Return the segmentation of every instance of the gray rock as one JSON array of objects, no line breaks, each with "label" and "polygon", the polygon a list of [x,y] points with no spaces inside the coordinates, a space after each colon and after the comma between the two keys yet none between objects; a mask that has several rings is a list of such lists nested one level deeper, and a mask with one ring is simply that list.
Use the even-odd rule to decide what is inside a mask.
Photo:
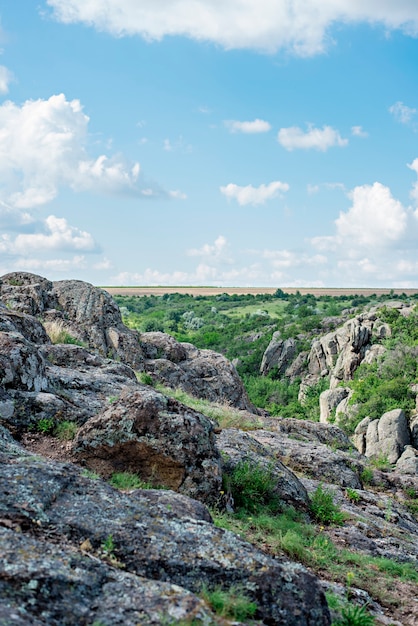
[{"label": "gray rock", "polygon": [[[189,597],[191,609],[187,617],[195,617],[196,598],[171,588],[175,599],[171,603],[169,585],[178,585],[192,594],[199,592],[203,583],[209,586],[220,585],[227,589],[234,584],[241,585],[244,591],[258,603],[258,618],[273,626],[330,626],[330,617],[324,595],[316,579],[301,566],[272,559],[235,535],[200,519],[182,516],[167,507],[163,515],[161,505],[154,507],[148,498],[142,499],[140,490],[123,495],[104,483],[85,478],[76,467],[27,459],[0,464],[0,516],[11,525],[3,531],[5,551],[0,568],[0,587],[13,609],[20,606],[29,613],[29,618],[42,619],[50,626],[65,624],[80,624],[87,614],[86,623],[91,623],[89,611],[103,615],[106,624],[131,624],[141,607],[143,595],[147,595],[143,608],[145,613],[160,610],[164,615],[179,602],[185,613]],[[112,555],[124,569],[124,573],[113,570],[109,577],[103,563],[103,545],[110,536],[113,544]],[[155,584],[141,594],[140,587],[143,583],[139,576]],[[48,547],[51,535],[63,548]],[[87,542],[89,547],[84,549],[95,558],[84,559],[83,548]],[[24,550],[19,550],[21,538],[28,539]],[[36,528],[36,541],[27,535]],[[82,608],[79,600],[84,592],[86,600]],[[127,592],[128,582],[132,580],[133,592]],[[132,596],[132,614],[126,613]],[[56,612],[58,602],[62,605],[63,614]],[[67,623],[63,618],[67,611],[70,617]],[[13,527],[20,533],[12,534]]]},{"label": "gray rock", "polygon": [[223,469],[229,475],[240,462],[248,462],[272,472],[275,484],[275,492],[279,498],[287,504],[292,505],[299,509],[308,510],[309,500],[305,489],[297,477],[275,457],[274,453],[269,446],[265,446],[257,440],[257,430],[250,434],[236,429],[224,429],[216,438],[217,446],[221,453]]},{"label": "gray rock", "polygon": [[406,445],[402,454],[399,458],[396,464],[396,470],[404,474],[409,474],[413,475],[418,476],[418,450],[413,447],[409,445]]},{"label": "gray rock", "polygon": [[166,397],[149,387],[143,386],[134,391],[128,390],[106,410],[87,421],[78,432],[72,447],[76,459],[107,478],[114,472],[131,472],[139,474],[142,478],[208,502],[216,502],[221,488],[221,471],[219,454],[215,446],[212,422],[202,415],[171,398]]},{"label": "gray rock", "polygon": [[292,337],[285,340],[280,339],[281,333],[277,330],[273,335],[269,344],[263,355],[260,370],[260,375],[267,375],[273,368],[277,368],[278,375],[281,376],[293,360],[296,350],[296,341]]},{"label": "gray rock", "polygon": [[320,405],[320,423],[327,423],[333,411],[340,403],[343,400],[350,394],[350,388],[339,387],[335,389],[330,389],[325,391],[321,393],[319,401]]},{"label": "gray rock", "polygon": [[45,362],[34,345],[28,341],[19,332],[0,332],[0,386],[6,389],[18,389],[26,391],[37,391],[45,390],[48,384],[45,372]]},{"label": "gray rock", "polygon": [[353,442],[359,453],[364,454],[366,453],[367,444],[366,441],[366,436],[369,424],[373,421],[371,417],[367,416],[367,417],[363,418],[357,426],[355,430],[353,438]]},{"label": "gray rock", "polygon": [[400,409],[395,409],[386,413],[378,420],[374,420],[369,423],[367,427],[366,438],[366,456],[371,458],[386,457],[391,464],[396,463],[400,457],[406,445],[410,445],[411,441],[406,418],[404,411]]}]

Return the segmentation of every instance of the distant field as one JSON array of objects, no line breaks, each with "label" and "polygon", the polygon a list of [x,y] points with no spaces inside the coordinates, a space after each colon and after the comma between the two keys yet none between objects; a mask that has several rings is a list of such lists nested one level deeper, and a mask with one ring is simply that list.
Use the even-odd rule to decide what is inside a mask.
[{"label": "distant field", "polygon": [[[224,293],[231,295],[236,294],[240,295],[249,294],[257,295],[260,294],[273,294],[278,288],[258,287],[186,287],[182,286],[174,287],[166,287],[162,286],[154,287],[109,287],[101,287],[112,295],[128,295],[147,296],[151,295],[160,296],[166,294],[180,293],[181,294],[209,296],[218,295]],[[331,296],[349,296],[360,295],[369,296],[373,294],[380,295],[390,294],[393,290],[394,295],[404,293],[408,295],[413,295],[418,293],[418,288],[414,289],[405,289],[357,288],[288,288],[282,287],[282,291],[288,294],[295,294],[298,290],[302,295],[311,294],[318,296],[328,295]]]}]

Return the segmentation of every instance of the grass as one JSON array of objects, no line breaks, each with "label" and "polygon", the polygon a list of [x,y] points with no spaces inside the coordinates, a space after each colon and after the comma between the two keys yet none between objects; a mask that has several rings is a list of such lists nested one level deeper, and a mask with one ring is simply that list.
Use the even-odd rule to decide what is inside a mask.
[{"label": "grass", "polygon": [[366,590],[376,601],[387,607],[398,605],[399,598],[394,589],[394,579],[407,583],[418,583],[418,568],[410,563],[401,563],[385,558],[369,556],[349,549],[336,546],[321,527],[306,523],[298,512],[291,508],[285,508],[281,513],[275,514],[260,512],[250,516],[243,511],[232,514],[211,511],[216,525],[236,533],[272,556],[284,556],[297,561],[310,568],[319,576],[323,576],[325,572],[328,579],[345,584],[350,580],[350,585]]},{"label": "grass", "polygon": [[334,503],[332,491],[326,489],[320,484],[312,495],[310,506],[311,512],[317,522],[324,524],[332,524],[341,525],[345,519],[343,514]]},{"label": "grass", "polygon": [[136,474],[128,472],[121,472],[119,473],[114,473],[110,478],[109,482],[114,488],[122,490],[141,489],[150,489],[155,488],[151,483],[143,480]]},{"label": "grass", "polygon": [[241,621],[254,617],[257,610],[257,605],[246,594],[244,589],[238,585],[234,585],[227,590],[223,589],[222,587],[218,586],[211,590],[206,587],[202,588],[201,596],[216,614],[223,617]]},{"label": "grass", "polygon": [[244,460],[238,463],[230,474],[224,472],[224,489],[232,495],[235,507],[250,514],[259,512],[263,508],[272,512],[279,510],[281,504],[275,491],[276,485],[273,467],[264,467],[253,462]]},{"label": "grass", "polygon": [[262,421],[244,411],[241,411],[232,407],[226,403],[216,403],[194,397],[179,388],[173,389],[164,386],[160,384],[154,384],[156,390],[165,395],[173,398],[185,405],[204,415],[216,423],[222,428],[237,428],[246,431],[255,430],[263,427]]},{"label": "grass", "polygon": [[65,324],[62,320],[43,321],[43,325],[50,339],[53,344],[72,344],[81,346],[85,346],[85,343],[75,337],[72,334],[69,328]]},{"label": "grass", "polygon": [[73,440],[78,430],[78,426],[76,423],[65,420],[58,423],[55,428],[54,432],[54,436],[64,441],[68,441]]}]

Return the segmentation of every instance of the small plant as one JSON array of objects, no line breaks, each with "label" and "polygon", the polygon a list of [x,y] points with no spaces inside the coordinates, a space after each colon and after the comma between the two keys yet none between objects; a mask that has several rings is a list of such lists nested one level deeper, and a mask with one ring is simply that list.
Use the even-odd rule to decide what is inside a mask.
[{"label": "small plant", "polygon": [[114,395],[115,396],[109,396],[107,399],[107,400],[109,404],[113,404],[118,401],[119,397]]},{"label": "small plant", "polygon": [[223,617],[241,621],[254,617],[258,606],[245,594],[245,590],[238,585],[234,585],[227,590],[217,587],[210,591],[205,587],[202,589],[201,596],[210,606],[215,613]]},{"label": "small plant", "polygon": [[350,502],[357,503],[361,500],[361,497],[359,493],[354,489],[350,488],[346,488],[345,493],[346,498],[347,498]]},{"label": "small plant", "polygon": [[92,480],[96,480],[100,479],[100,475],[97,473],[88,469],[83,469],[82,473],[82,477],[83,476]]},{"label": "small plant", "polygon": [[369,614],[365,607],[361,607],[351,604],[342,609],[341,618],[333,622],[332,626],[372,626],[375,624],[375,620],[373,616]]},{"label": "small plant", "polygon": [[54,431],[54,435],[59,439],[64,441],[68,441],[73,440],[77,432],[78,428],[77,424],[74,422],[67,421],[63,421],[58,423]]},{"label": "small plant", "polygon": [[128,472],[121,472],[119,473],[114,473],[110,478],[109,482],[114,488],[122,490],[141,489],[156,489],[163,488],[160,486],[155,486],[151,483],[143,480],[136,474]]},{"label": "small plant", "polygon": [[325,524],[332,524],[341,525],[344,520],[343,514],[334,503],[332,492],[322,487],[321,483],[312,495],[310,508],[315,519],[319,522]]},{"label": "small plant", "polygon": [[393,466],[389,461],[387,455],[381,454],[378,457],[372,458],[370,462],[372,466],[381,471],[387,471],[392,470]]},{"label": "small plant", "polygon": [[109,534],[105,541],[102,543],[101,548],[102,550],[105,554],[106,555],[110,557],[114,557],[115,544],[113,538],[111,534]]},{"label": "small plant", "polygon": [[367,485],[371,485],[373,483],[374,477],[373,470],[369,467],[365,467],[362,471],[360,477],[361,480],[363,484]]},{"label": "small plant", "polygon": [[241,461],[235,467],[230,475],[224,474],[225,491],[231,493],[235,506],[239,509],[252,513],[258,512],[264,507],[271,511],[277,511],[280,507],[280,501],[275,491],[276,483],[272,467],[266,468],[256,463],[249,461]]},{"label": "small plant", "polygon": [[81,341],[72,335],[69,328],[65,324],[62,320],[54,320],[50,321],[44,321],[44,327],[50,339],[53,344],[72,344],[81,346],[85,346],[84,342]]},{"label": "small plant", "polygon": [[155,386],[154,380],[150,374],[146,372],[137,372],[137,379],[143,384],[150,386]]},{"label": "small plant", "polygon": [[39,432],[46,435],[47,434],[51,434],[54,429],[55,424],[53,418],[41,418],[36,424],[35,429]]}]

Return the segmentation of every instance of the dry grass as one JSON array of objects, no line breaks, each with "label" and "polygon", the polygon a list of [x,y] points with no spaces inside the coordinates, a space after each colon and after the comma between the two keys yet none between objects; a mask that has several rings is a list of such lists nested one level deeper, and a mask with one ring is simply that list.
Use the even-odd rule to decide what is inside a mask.
[{"label": "dry grass", "polygon": [[67,326],[63,320],[52,320],[50,321],[45,321],[43,325],[50,339],[53,344],[81,344],[81,342],[72,334],[71,329]]}]

